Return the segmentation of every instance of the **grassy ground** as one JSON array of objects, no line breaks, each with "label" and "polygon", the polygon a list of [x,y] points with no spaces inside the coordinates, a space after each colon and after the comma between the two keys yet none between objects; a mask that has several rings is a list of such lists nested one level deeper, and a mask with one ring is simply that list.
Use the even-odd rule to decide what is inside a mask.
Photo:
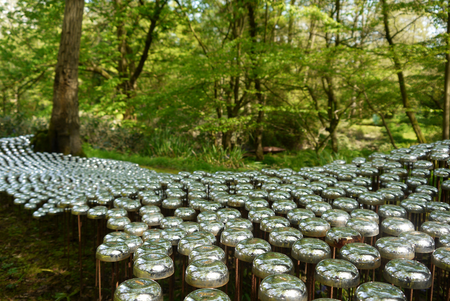
[{"label": "grassy ground", "polygon": [[31,212],[19,212],[17,206],[7,206],[3,200],[0,204],[0,228],[2,232],[0,239],[0,300],[95,300],[94,289],[93,289],[95,269],[95,261],[90,260],[92,255],[84,255],[84,281],[87,285],[84,296],[80,298],[79,289],[79,275],[77,267],[77,242],[74,237],[70,243],[71,252],[68,260],[66,253],[67,245],[62,230],[62,221],[57,226],[56,219],[40,222],[31,218]]}]

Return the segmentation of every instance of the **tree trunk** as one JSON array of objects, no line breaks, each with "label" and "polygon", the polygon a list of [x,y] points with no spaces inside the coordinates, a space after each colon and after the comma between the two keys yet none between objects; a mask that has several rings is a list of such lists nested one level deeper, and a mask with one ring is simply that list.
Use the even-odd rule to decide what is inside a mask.
[{"label": "tree trunk", "polygon": [[449,39],[450,35],[450,3],[449,1],[447,20],[447,52],[446,56],[447,62],[446,60],[445,75],[445,93],[444,98],[443,119],[443,124],[442,139],[450,139],[450,43]]},{"label": "tree trunk", "polygon": [[17,113],[18,115],[21,111],[20,96],[19,89],[17,89],[15,94],[16,102],[16,107]]},{"label": "tree trunk", "polygon": [[396,149],[398,148],[395,143],[395,141],[391,132],[385,119],[385,116],[373,107],[366,92],[364,90],[364,95],[367,103],[369,107],[372,111],[380,116],[382,120],[382,122],[386,130],[389,137],[391,143],[394,148]]},{"label": "tree trunk", "polygon": [[390,32],[389,23],[388,8],[385,0],[381,0],[382,4],[382,10],[384,26],[385,27],[386,39],[388,41],[390,48],[392,52],[395,69],[397,70],[398,81],[399,85],[404,108],[419,142],[420,143],[426,143],[426,140],[421,130],[420,126],[418,122],[415,114],[412,110],[411,106],[409,102],[408,95],[406,90],[406,86],[403,72],[402,71],[402,67],[400,61],[395,52],[395,44],[393,40]]},{"label": "tree trunk", "polygon": [[[251,52],[252,56],[251,58],[252,62],[252,66],[251,79],[253,79],[255,86],[257,100],[259,105],[258,108],[258,114],[255,135],[256,161],[263,161],[264,157],[262,141],[263,135],[264,108],[265,104],[265,96],[263,95],[261,81],[256,71],[256,62],[254,58],[256,54],[255,48],[257,41],[257,26],[255,14],[255,10],[258,3],[249,1],[247,4],[249,20],[250,29],[250,36],[252,41]],[[266,38],[264,34],[264,43]]]},{"label": "tree trunk", "polygon": [[63,24],[57,63],[55,73],[52,116],[50,123],[49,134],[51,151],[67,154],[80,155],[84,155],[81,147],[80,126],[78,103],[78,67],[84,5],[84,0],[66,0]]},{"label": "tree trunk", "polygon": [[7,99],[6,92],[4,92],[2,93],[3,103],[3,116],[6,116],[6,107]]}]

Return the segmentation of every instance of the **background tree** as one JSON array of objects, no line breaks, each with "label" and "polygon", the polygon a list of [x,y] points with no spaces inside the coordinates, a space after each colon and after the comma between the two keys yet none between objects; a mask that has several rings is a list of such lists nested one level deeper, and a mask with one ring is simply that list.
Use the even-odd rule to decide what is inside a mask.
[{"label": "background tree", "polygon": [[78,105],[78,68],[84,5],[84,0],[67,0],[65,6],[64,16],[57,62],[55,69],[55,79],[53,87],[53,106],[49,130],[49,138],[52,151],[67,154],[79,155],[83,154],[80,132],[80,125]]}]

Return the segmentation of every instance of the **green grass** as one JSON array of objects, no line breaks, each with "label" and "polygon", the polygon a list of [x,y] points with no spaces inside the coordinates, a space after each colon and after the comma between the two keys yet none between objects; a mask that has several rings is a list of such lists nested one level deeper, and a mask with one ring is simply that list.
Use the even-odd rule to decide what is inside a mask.
[{"label": "green grass", "polygon": [[88,145],[84,145],[83,149],[88,157],[94,157],[132,162],[148,168],[153,169],[159,172],[166,172],[173,173],[181,170],[188,171],[202,170],[210,172],[232,170],[242,170],[255,169],[251,167],[258,164],[245,165],[243,160],[241,165],[235,168],[222,163],[218,160],[211,159],[210,161],[204,160],[204,156],[195,156],[171,158],[169,157],[153,157],[143,156],[136,154],[123,154],[112,151],[107,151],[93,148]]},{"label": "green grass", "polygon": [[304,150],[297,152],[289,152],[271,155],[272,154],[265,155],[263,162],[256,162],[254,157],[243,158],[241,151],[228,152],[222,149],[204,149],[202,153],[186,157],[154,157],[142,156],[138,154],[122,154],[118,152],[95,149],[85,143],[83,149],[88,157],[94,157],[132,162],[144,167],[160,172],[175,173],[182,170],[187,171],[203,170],[208,172],[223,171],[237,171],[252,170],[270,167],[271,168],[290,168],[297,170],[306,166],[319,166],[324,165],[338,159],[342,159],[350,162],[355,157],[367,157],[372,151],[370,150],[362,151],[343,149],[337,154],[332,153],[331,150],[325,149],[321,154],[317,154],[312,150]]}]

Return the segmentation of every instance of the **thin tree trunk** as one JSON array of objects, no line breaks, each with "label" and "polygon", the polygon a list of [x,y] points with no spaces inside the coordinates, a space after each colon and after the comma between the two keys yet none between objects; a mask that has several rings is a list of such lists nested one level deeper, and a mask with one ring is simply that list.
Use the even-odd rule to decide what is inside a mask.
[{"label": "thin tree trunk", "polygon": [[[288,44],[291,44],[293,36],[294,21],[294,17],[292,13],[289,14],[288,32]],[[292,8],[295,4],[295,0],[291,0],[290,3],[290,8],[292,12]]]},{"label": "thin tree trunk", "polygon": [[447,25],[447,49],[446,60],[447,58],[445,69],[445,93],[444,98],[443,119],[443,124],[442,139],[450,139],[450,41],[448,40],[450,36],[450,1],[448,6]]},{"label": "thin tree trunk", "polygon": [[404,76],[401,63],[395,52],[395,44],[393,40],[390,32],[389,23],[388,8],[385,0],[381,0],[382,4],[382,10],[384,26],[385,27],[386,39],[388,41],[392,54],[395,67],[397,71],[398,81],[399,85],[404,108],[419,142],[420,143],[426,143],[426,140],[421,130],[420,126],[418,122],[415,114],[412,110],[408,97]]},{"label": "thin tree trunk", "polygon": [[381,113],[373,107],[366,92],[364,90],[364,95],[367,103],[370,109],[381,117],[382,121],[383,124],[386,130],[389,137],[391,143],[395,149],[399,148],[396,146],[395,141],[391,132],[385,119],[384,114]]},{"label": "thin tree trunk", "polygon": [[66,0],[64,17],[62,29],[60,45],[55,73],[52,116],[51,117],[49,132],[51,151],[67,154],[79,155],[84,154],[81,147],[80,126],[78,103],[78,67],[84,5],[84,0]]},{"label": "thin tree trunk", "polygon": [[[256,126],[255,136],[256,160],[259,161],[263,161],[264,157],[262,141],[263,137],[264,106],[265,104],[264,96],[262,90],[261,80],[256,72],[256,63],[254,57],[256,54],[255,48],[257,41],[256,37],[257,35],[257,27],[255,13],[255,9],[257,6],[257,4],[249,1],[247,4],[249,20],[250,30],[250,35],[252,42],[251,52],[252,54],[252,78],[255,84],[256,94],[259,106],[258,109],[257,125]],[[264,30],[264,42],[266,38],[266,30]]]},{"label": "thin tree trunk", "polygon": [[20,98],[19,88],[18,87],[15,94],[16,102],[16,107],[17,113],[18,115],[21,111],[21,107]]},{"label": "thin tree trunk", "polygon": [[5,92],[2,93],[3,103],[3,116],[6,116],[6,107],[7,97]]}]

